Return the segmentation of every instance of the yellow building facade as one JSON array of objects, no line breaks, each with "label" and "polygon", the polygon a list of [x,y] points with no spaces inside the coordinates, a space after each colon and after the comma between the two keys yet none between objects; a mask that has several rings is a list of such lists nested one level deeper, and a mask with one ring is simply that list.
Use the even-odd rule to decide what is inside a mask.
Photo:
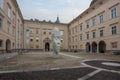
[{"label": "yellow building facade", "polygon": [[61,38],[61,44],[62,42],[61,46],[61,50],[68,50],[68,28],[67,24],[58,23],[50,22],[51,21],[47,22],[46,21],[30,20],[24,20],[24,31],[25,29],[24,38],[24,49],[37,50],[47,51],[51,51],[53,50],[52,41],[52,30],[55,26],[56,27],[60,30]]},{"label": "yellow building facade", "polygon": [[9,52],[7,53],[23,48],[23,27],[24,29],[23,24],[23,17],[20,10],[18,5],[16,1],[17,0],[0,0],[0,53]]},{"label": "yellow building facade", "polygon": [[92,0],[97,2],[91,5],[91,6],[75,19],[69,23],[69,40],[69,46],[70,50],[75,50],[88,52],[95,53],[103,53],[112,51],[116,50],[120,51],[120,0]]},{"label": "yellow building facade", "polygon": [[36,19],[34,20],[24,20],[16,0],[0,0],[0,51],[1,53],[6,52],[10,52],[16,50],[23,49],[32,50],[51,51],[52,51],[52,29],[55,27],[59,28],[60,32],[62,37],[61,38],[62,45],[61,46],[61,50],[66,51],[74,51],[92,53],[108,53],[112,51],[120,51],[120,0],[93,0],[91,3],[90,7],[77,17],[69,23],[67,24],[59,23],[58,17],[56,22],[47,21],[49,22],[44,21],[40,21]]}]

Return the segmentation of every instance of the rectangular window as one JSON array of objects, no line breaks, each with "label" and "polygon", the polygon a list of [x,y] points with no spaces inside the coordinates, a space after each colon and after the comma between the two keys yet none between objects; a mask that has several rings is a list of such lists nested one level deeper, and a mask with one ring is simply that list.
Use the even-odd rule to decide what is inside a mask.
[{"label": "rectangular window", "polygon": [[89,33],[86,34],[87,39],[89,39]]},{"label": "rectangular window", "polygon": [[0,0],[0,8],[3,9],[4,7],[4,0]]},{"label": "rectangular window", "polygon": [[8,22],[7,26],[8,30],[7,28],[8,31],[6,32],[10,33],[10,22]]},{"label": "rectangular window", "polygon": [[74,42],[74,37],[72,37],[72,41]]},{"label": "rectangular window", "polygon": [[115,26],[111,27],[111,29],[112,35],[117,34],[117,31],[116,26]]},{"label": "rectangular window", "polygon": [[61,39],[61,43],[63,43],[63,39]]},{"label": "rectangular window", "polygon": [[76,34],[78,30],[76,26]]},{"label": "rectangular window", "polygon": [[96,36],[96,33],[95,32],[91,33],[93,34],[93,38],[97,37]]},{"label": "rectangular window", "polygon": [[33,42],[33,39],[30,39],[31,42]]},{"label": "rectangular window", "polygon": [[77,42],[77,36],[75,39],[75,42]]},{"label": "rectangular window", "polygon": [[100,30],[100,37],[103,37],[104,35],[104,31],[102,30]]},{"label": "rectangular window", "polygon": [[12,27],[12,35],[14,35],[14,27]]},{"label": "rectangular window", "polygon": [[82,34],[80,34],[80,40],[82,40]]},{"label": "rectangular window", "polygon": [[72,34],[74,34],[74,28],[72,28]]},{"label": "rectangular window", "polygon": [[89,21],[87,21],[86,24],[86,28],[89,28]]},{"label": "rectangular window", "polygon": [[64,35],[64,31],[60,31],[60,34],[61,36]]},{"label": "rectangular window", "polygon": [[74,34],[77,33],[77,27],[74,27]]},{"label": "rectangular window", "polygon": [[110,9],[110,15],[111,19],[118,17],[117,16],[117,9],[118,8],[114,7]]},{"label": "rectangular window", "polygon": [[117,42],[112,42],[111,44],[112,48],[117,48]]},{"label": "rectangular window", "polygon": [[3,41],[1,39],[0,41],[0,47],[4,46],[3,45]]},{"label": "rectangular window", "polygon": [[3,19],[0,15],[0,28],[2,28],[3,24]]},{"label": "rectangular window", "polygon": [[92,25],[95,26],[96,25],[96,21],[95,18],[92,18]]},{"label": "rectangular window", "polygon": [[80,31],[82,31],[82,24],[80,24]]},{"label": "rectangular window", "polygon": [[36,38],[36,42],[39,42],[38,38],[37,40]]},{"label": "rectangular window", "polygon": [[32,35],[34,30],[32,28],[31,30],[30,28],[30,32]]},{"label": "rectangular window", "polygon": [[12,20],[14,24],[15,22],[15,12],[12,12]]},{"label": "rectangular window", "polygon": [[100,14],[99,17],[100,23],[103,23],[104,19],[103,18],[103,14]]},{"label": "rectangular window", "polygon": [[36,45],[36,48],[39,48],[39,45]]},{"label": "rectangular window", "polygon": [[48,30],[44,29],[42,30],[44,31],[42,31],[44,35],[46,35],[46,31]]},{"label": "rectangular window", "polygon": [[36,34],[39,34],[39,29],[36,29]]},{"label": "rectangular window", "polygon": [[8,4],[8,9],[7,14],[10,19],[11,16],[11,9]]}]

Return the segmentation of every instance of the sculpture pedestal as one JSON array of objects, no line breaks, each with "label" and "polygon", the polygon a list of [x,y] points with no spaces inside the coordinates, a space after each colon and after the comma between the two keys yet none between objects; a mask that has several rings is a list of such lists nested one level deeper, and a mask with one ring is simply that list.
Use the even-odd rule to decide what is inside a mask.
[{"label": "sculpture pedestal", "polygon": [[53,58],[57,58],[58,56],[58,54],[54,54],[53,52]]}]

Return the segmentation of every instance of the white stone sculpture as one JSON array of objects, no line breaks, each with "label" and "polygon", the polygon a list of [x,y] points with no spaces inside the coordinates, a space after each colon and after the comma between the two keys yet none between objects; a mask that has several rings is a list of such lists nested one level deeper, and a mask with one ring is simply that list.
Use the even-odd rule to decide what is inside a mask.
[{"label": "white stone sculpture", "polygon": [[53,53],[54,57],[56,57],[60,51],[61,41],[61,37],[60,32],[58,28],[54,27],[52,33],[53,46]]}]

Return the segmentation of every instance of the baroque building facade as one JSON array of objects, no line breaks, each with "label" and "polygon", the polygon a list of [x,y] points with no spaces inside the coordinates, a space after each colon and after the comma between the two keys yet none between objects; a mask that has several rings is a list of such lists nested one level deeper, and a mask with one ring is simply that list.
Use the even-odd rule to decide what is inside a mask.
[{"label": "baroque building facade", "polygon": [[117,50],[115,51],[120,51],[120,0],[93,0],[92,3],[88,9],[86,10],[80,15],[75,19],[69,23],[69,46],[70,50],[79,50],[87,52],[96,53],[103,53],[112,51]]},{"label": "baroque building facade", "polygon": [[19,50],[17,49],[22,49],[23,47],[23,43],[22,45],[23,41],[23,27],[24,29],[23,24],[23,17],[20,10],[18,5],[16,1],[17,0],[0,0],[0,51],[1,53],[8,52],[8,53],[12,51]]},{"label": "baroque building facade", "polygon": [[51,22],[52,21],[46,22],[46,21],[30,20],[24,20],[24,31],[25,29],[24,38],[25,39],[24,43],[25,47],[24,45],[24,49],[37,50],[47,51],[51,51],[53,50],[52,41],[52,29],[55,27],[59,28],[61,36],[61,44],[62,42],[61,46],[61,50],[65,50],[64,51],[68,49],[68,37],[67,39],[68,35],[68,29],[67,24],[65,24],[59,23],[59,22],[58,18],[55,23]]},{"label": "baroque building facade", "polygon": [[62,37],[61,38],[62,46],[61,44],[61,49],[64,51],[75,51],[91,53],[108,53],[112,51],[120,51],[120,0],[94,0],[91,2],[90,7],[77,17],[69,23],[67,24],[60,23],[58,16],[56,22],[47,21],[49,22],[44,21],[40,21],[36,19],[34,20],[24,20],[23,15],[22,17],[21,11],[16,1],[17,0],[0,0],[0,53],[7,52],[9,52],[21,49],[35,50],[48,51],[52,51],[52,37],[51,39],[52,33],[52,29],[55,27],[59,28]]}]

